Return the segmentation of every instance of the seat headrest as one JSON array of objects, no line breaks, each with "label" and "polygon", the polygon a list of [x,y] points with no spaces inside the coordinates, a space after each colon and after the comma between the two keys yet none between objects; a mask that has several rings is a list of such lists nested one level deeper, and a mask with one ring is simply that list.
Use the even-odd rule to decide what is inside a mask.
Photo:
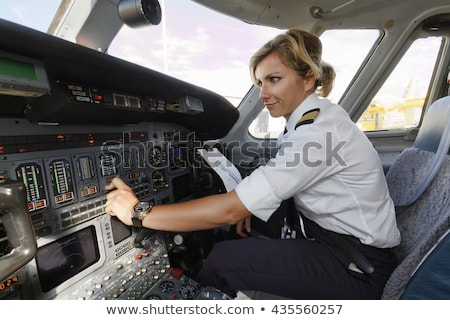
[{"label": "seat headrest", "polygon": [[413,146],[419,149],[434,152],[436,152],[446,127],[450,125],[450,96],[446,96],[437,100],[430,105],[426,113],[422,124]]}]

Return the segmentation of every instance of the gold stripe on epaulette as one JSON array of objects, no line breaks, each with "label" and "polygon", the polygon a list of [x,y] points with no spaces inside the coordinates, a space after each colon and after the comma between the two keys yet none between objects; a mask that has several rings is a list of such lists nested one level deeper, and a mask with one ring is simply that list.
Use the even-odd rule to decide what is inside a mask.
[{"label": "gold stripe on epaulette", "polygon": [[295,127],[295,129],[299,126],[306,124],[310,124],[314,122],[314,121],[318,115],[320,110],[321,109],[317,108],[308,111],[303,114],[301,118],[297,123]]}]

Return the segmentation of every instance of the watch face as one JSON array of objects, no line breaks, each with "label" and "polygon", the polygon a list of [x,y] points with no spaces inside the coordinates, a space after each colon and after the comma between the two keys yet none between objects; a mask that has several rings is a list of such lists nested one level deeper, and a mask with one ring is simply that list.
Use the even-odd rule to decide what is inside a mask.
[{"label": "watch face", "polygon": [[146,202],[139,202],[139,203],[135,205],[134,209],[135,213],[140,214],[138,213],[143,213],[147,212],[150,208],[151,207],[150,203]]},{"label": "watch face", "polygon": [[149,202],[140,202],[134,206],[134,213],[133,217],[139,219],[139,220],[143,220],[148,214],[152,208],[153,206],[153,204]]}]

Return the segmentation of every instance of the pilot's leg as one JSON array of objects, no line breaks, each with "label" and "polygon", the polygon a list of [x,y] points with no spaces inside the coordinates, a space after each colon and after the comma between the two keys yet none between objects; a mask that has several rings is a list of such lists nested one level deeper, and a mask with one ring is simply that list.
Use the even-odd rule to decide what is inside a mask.
[{"label": "pilot's leg", "polygon": [[341,263],[334,253],[320,243],[304,239],[290,240],[281,240],[258,238],[248,238],[236,240],[223,241],[216,244],[209,255],[197,279],[201,284],[214,286],[234,298],[238,290],[255,290],[294,299],[376,299],[380,297],[387,276],[376,272],[370,276],[350,270]]}]

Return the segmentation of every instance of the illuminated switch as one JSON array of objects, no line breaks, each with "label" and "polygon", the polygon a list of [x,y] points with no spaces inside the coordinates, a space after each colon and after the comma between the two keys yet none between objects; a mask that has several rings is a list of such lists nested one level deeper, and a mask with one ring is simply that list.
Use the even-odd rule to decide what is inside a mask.
[{"label": "illuminated switch", "polygon": [[103,101],[103,96],[100,94],[95,94],[93,97],[94,102],[98,102],[98,103]]},{"label": "illuminated switch", "polygon": [[183,270],[178,268],[173,268],[170,273],[171,273],[171,275],[177,279],[180,279],[183,273]]}]

